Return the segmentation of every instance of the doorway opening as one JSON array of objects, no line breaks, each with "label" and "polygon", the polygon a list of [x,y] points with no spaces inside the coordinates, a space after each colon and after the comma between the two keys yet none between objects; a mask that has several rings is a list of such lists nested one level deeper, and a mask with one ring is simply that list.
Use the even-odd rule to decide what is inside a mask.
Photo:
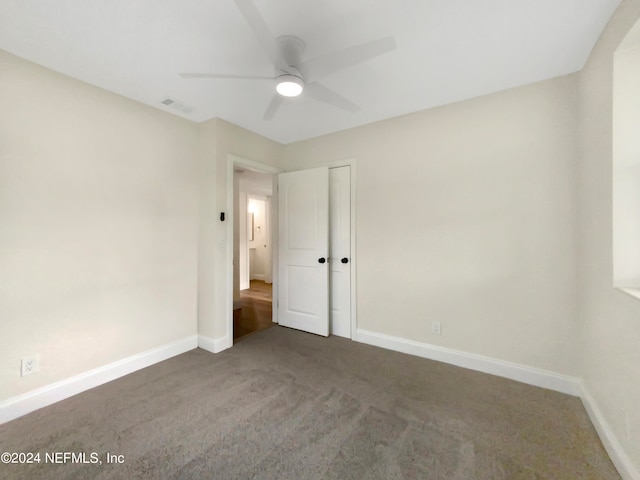
[{"label": "doorway opening", "polygon": [[253,333],[264,330],[273,326],[273,237],[272,233],[273,227],[272,199],[274,178],[272,174],[256,171],[236,163],[233,170],[234,182],[234,259],[233,338],[234,343]]},{"label": "doorway opening", "polygon": [[[284,173],[281,169],[229,154],[227,173],[227,202],[231,227],[226,232],[227,248],[227,285],[232,286],[227,303],[227,338],[230,346],[241,337],[259,330],[261,322],[255,316],[246,330],[239,326],[234,329],[234,319],[241,315],[243,304],[241,292],[245,291],[245,297],[254,296],[251,291],[271,283],[271,295],[265,290],[255,293],[264,300],[271,298],[272,324],[262,323],[266,328],[278,324],[289,326],[282,317],[282,309],[304,310],[303,301],[314,294],[314,288],[296,288],[296,292],[304,294],[292,301],[291,290],[283,278],[292,273],[296,274],[295,268],[287,268],[288,254],[283,245],[294,246],[286,237],[293,232],[295,243],[306,238],[313,229],[286,228],[291,219],[303,219],[309,217],[308,202],[296,202],[278,186],[285,177],[296,172]],[[319,300],[328,302],[328,312],[323,321],[328,323],[328,334],[355,339],[357,332],[356,312],[355,199],[355,160],[346,159],[320,168],[329,169],[329,201],[324,203],[322,208],[329,211],[331,239],[329,251],[318,252],[312,266],[330,267],[329,289],[326,296]],[[263,249],[270,249],[270,258],[267,262],[268,269],[251,278],[251,255],[249,247],[249,234],[256,238],[255,221],[250,225],[249,201],[251,196],[270,202],[265,209],[270,220],[264,227],[260,224],[270,242],[261,245]],[[251,194],[240,184],[257,176],[271,180],[271,191],[259,188]],[[309,189],[309,184],[294,186],[296,193]],[[303,282],[294,281],[295,285],[304,287]],[[279,240],[281,235],[285,236],[284,243]],[[241,271],[244,279],[241,290]]]}]

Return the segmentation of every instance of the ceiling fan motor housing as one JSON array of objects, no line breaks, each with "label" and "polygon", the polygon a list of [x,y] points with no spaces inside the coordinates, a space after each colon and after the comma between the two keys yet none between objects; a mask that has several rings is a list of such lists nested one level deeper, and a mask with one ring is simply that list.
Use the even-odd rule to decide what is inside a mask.
[{"label": "ceiling fan motor housing", "polygon": [[286,63],[296,71],[287,72],[303,78],[298,69],[298,67],[302,62],[302,58],[305,48],[305,44],[303,40],[295,36],[286,35],[278,37],[276,41]]}]

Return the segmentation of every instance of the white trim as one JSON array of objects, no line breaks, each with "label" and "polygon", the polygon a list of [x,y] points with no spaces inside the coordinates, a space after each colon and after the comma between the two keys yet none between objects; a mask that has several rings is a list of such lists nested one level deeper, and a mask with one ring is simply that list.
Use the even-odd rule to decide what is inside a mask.
[{"label": "white trim", "polygon": [[[280,168],[265,164],[254,161],[232,154],[227,155],[228,160],[232,165],[234,164],[239,165],[258,172],[267,174],[276,175],[284,171]],[[231,175],[231,176],[233,180],[233,175]]]},{"label": "white trim", "polygon": [[548,389],[575,396],[581,395],[580,378],[573,377],[502,360],[424,343],[417,342],[401,338],[358,329],[355,341],[430,359],[522,382],[531,385]]},{"label": "white trim", "polygon": [[203,349],[212,353],[218,353],[229,348],[233,346],[233,342],[230,335],[226,335],[215,339],[201,335],[198,335],[197,346],[202,349]]},{"label": "white trim", "polygon": [[356,159],[346,161],[346,164],[350,166],[351,192],[351,257],[350,261],[351,269],[350,275],[351,281],[350,291],[351,299],[351,338],[355,338],[357,330],[357,278],[356,271],[357,273],[356,232],[357,193],[356,188],[357,182]]},{"label": "white trim", "polygon": [[194,335],[111,363],[28,392],[8,399],[0,403],[0,424],[4,423],[34,411],[106,383],[175,356],[191,350],[197,347],[198,337]]},{"label": "white trim", "polygon": [[510,379],[531,385],[556,391],[580,397],[583,404],[608,454],[619,473],[624,480],[640,480],[640,473],[627,454],[593,398],[581,379],[519,364],[429,344],[422,343],[365,330],[358,329],[354,337],[356,341],[404,353],[418,356]]},{"label": "white trim", "polygon": [[278,325],[278,317],[279,313],[278,308],[278,280],[279,244],[279,230],[278,226],[279,222],[278,199],[278,175],[272,175],[272,194],[270,202],[270,226],[271,264],[271,277],[270,282],[272,286],[272,322]]},{"label": "white trim", "polygon": [[613,287],[623,293],[627,294],[636,299],[640,299],[640,289],[636,287],[627,287],[615,286]]},{"label": "white trim", "polygon": [[597,404],[584,384],[584,382],[580,382],[582,402],[609,456],[623,479],[628,480],[640,480],[640,473],[622,447],[610,426],[604,417]]}]

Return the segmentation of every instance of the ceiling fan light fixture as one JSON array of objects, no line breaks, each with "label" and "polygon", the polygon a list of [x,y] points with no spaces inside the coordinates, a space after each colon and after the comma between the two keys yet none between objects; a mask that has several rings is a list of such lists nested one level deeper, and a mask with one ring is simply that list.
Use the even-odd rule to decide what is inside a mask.
[{"label": "ceiling fan light fixture", "polygon": [[287,97],[295,97],[301,94],[303,90],[304,84],[301,78],[290,74],[280,76],[277,80],[276,91],[281,95]]}]

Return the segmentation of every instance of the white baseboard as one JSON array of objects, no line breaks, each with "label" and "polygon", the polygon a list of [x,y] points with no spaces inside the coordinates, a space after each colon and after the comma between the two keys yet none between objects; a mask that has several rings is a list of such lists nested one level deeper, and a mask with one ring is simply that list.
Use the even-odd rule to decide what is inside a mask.
[{"label": "white baseboard", "polygon": [[624,480],[640,480],[640,472],[637,470],[619,442],[613,431],[605,419],[596,402],[591,395],[585,385],[581,382],[581,396],[582,402],[607,452],[618,471]]},{"label": "white baseboard", "polygon": [[581,379],[501,360],[400,338],[358,329],[354,340],[364,343],[400,352],[418,356],[474,370],[507,378],[540,387],[580,397],[585,408],[599,436],[613,463],[624,480],[640,480],[640,473],[624,450],[593,398],[584,385]]},{"label": "white baseboard", "polygon": [[0,424],[4,423],[77,394],[111,381],[177,355],[184,353],[197,347],[198,337],[194,335],[172,343],[143,352],[97,368],[8,399],[0,403]]},{"label": "white baseboard", "polygon": [[215,339],[201,335],[198,335],[198,347],[208,351],[212,353],[218,353],[229,348],[233,347],[233,342],[230,336],[226,336]]},{"label": "white baseboard", "polygon": [[503,377],[536,386],[576,396],[581,396],[580,378],[573,377],[480,355],[474,354],[378,333],[357,329],[355,341],[446,363],[469,369]]},{"label": "white baseboard", "polygon": [[[592,396],[581,380],[577,378],[501,360],[359,329],[354,340],[360,342],[507,378],[540,387],[580,397],[591,420],[612,461],[624,480],[640,480],[640,473],[625,452]],[[201,335],[188,337],[164,346],[149,350],[6,400],[0,403],[0,424],[4,423],[77,394],[124,376],[198,347],[214,353],[220,352],[231,347],[233,342],[229,335],[215,339]]]}]

